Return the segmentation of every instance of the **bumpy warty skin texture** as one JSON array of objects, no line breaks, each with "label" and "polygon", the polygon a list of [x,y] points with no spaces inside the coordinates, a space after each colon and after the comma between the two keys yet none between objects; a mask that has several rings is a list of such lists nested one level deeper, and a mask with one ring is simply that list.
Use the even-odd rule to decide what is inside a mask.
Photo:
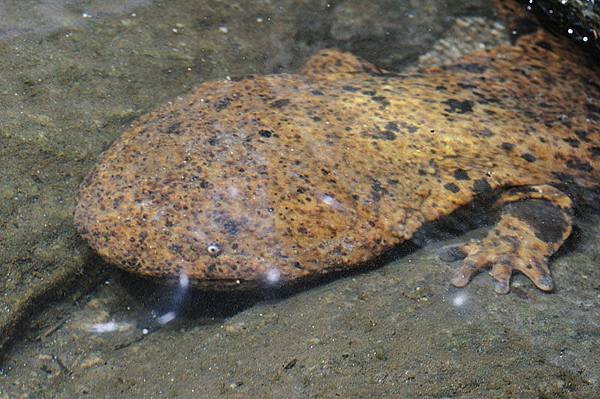
[{"label": "bumpy warty skin texture", "polygon": [[309,60],[302,73],[247,77],[238,81],[215,81],[202,84],[190,94],[141,118],[108,149],[82,184],[74,221],[82,235],[106,261],[139,275],[172,280],[185,273],[194,285],[209,287],[250,286],[274,280],[288,282],[362,265],[407,239],[424,223],[445,216],[479,196],[514,186],[569,183],[598,190],[600,146],[600,89],[597,72],[582,58],[572,55],[560,40],[540,31],[520,38],[512,45],[472,54],[453,65],[425,70],[413,75],[390,74],[348,54],[326,49]]}]

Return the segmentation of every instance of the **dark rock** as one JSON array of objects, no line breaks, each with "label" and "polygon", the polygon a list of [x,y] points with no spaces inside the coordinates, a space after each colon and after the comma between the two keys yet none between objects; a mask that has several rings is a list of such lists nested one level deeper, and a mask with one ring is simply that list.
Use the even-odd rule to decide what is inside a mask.
[{"label": "dark rock", "polygon": [[587,51],[590,53],[591,57],[596,63],[600,63],[600,2],[587,0],[571,0],[566,2],[559,0],[537,0],[532,4],[528,1],[524,0],[520,0],[521,3],[526,4],[540,17],[546,26],[560,34],[571,38]]}]

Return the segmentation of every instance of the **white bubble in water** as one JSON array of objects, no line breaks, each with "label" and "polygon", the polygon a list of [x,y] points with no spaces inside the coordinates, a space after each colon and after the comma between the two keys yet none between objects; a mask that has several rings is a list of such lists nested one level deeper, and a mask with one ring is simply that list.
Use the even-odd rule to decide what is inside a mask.
[{"label": "white bubble in water", "polygon": [[335,199],[332,197],[328,195],[323,195],[321,198],[323,202],[330,206],[334,204],[335,203]]},{"label": "white bubble in water", "polygon": [[457,307],[462,307],[466,302],[468,298],[465,292],[459,292],[452,300],[453,305]]},{"label": "white bubble in water", "polygon": [[165,313],[165,314],[158,317],[157,320],[159,324],[163,325],[168,323],[175,319],[176,315],[174,311],[172,311]]},{"label": "white bubble in water", "polygon": [[105,333],[119,331],[123,331],[129,329],[131,326],[131,324],[126,322],[117,322],[113,320],[103,323],[97,323],[91,324],[86,327],[87,330],[93,333]]},{"label": "white bubble in water", "polygon": [[271,284],[275,284],[279,282],[281,277],[280,272],[277,268],[273,267],[269,267],[266,273],[266,281]]},{"label": "white bubble in water", "polygon": [[179,286],[183,289],[187,289],[189,285],[189,278],[187,274],[183,271],[182,271],[179,276]]}]

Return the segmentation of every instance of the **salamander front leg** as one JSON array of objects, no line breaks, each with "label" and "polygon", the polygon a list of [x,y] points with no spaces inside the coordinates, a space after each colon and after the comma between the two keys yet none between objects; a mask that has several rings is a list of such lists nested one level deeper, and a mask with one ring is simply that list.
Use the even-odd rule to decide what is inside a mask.
[{"label": "salamander front leg", "polygon": [[548,266],[548,258],[561,247],[572,231],[572,203],[569,197],[552,186],[542,185],[513,188],[502,195],[497,204],[502,207],[500,219],[497,224],[482,240],[464,245],[458,249],[466,256],[452,279],[452,284],[457,287],[465,287],[473,275],[485,268],[491,267],[490,273],[493,278],[495,291],[502,294],[509,293],[511,275],[515,270],[524,274],[541,290],[550,292],[553,288],[553,281]]}]

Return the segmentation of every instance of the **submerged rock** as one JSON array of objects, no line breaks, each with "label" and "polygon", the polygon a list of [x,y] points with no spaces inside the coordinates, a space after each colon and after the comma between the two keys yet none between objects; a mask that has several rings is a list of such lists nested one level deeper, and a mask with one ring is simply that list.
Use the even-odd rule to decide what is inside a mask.
[{"label": "submerged rock", "polygon": [[600,64],[600,2],[592,0],[537,0],[533,2],[522,1],[522,3],[527,3],[531,10],[542,17],[546,26],[550,27],[564,36],[570,37],[582,47],[586,49],[595,60]]}]

